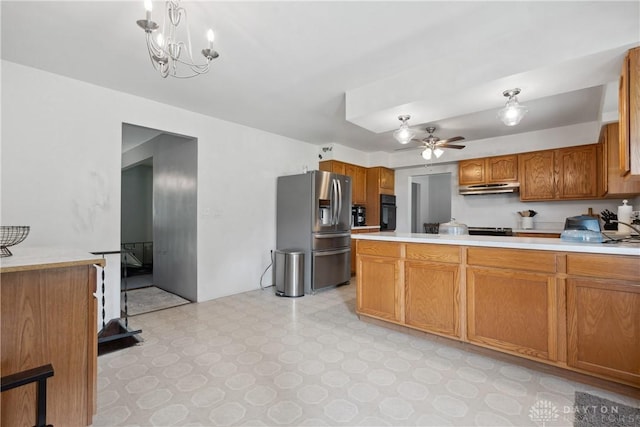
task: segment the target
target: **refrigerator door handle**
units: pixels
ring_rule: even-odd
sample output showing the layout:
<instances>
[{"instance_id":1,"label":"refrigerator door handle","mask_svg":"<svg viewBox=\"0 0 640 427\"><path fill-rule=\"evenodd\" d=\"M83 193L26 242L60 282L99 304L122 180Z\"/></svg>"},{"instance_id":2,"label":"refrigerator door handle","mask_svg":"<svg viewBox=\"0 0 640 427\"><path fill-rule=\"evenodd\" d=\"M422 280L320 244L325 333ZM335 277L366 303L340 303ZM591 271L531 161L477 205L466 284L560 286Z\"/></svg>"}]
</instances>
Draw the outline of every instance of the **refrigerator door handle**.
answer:
<instances>
[{"instance_id":1,"label":"refrigerator door handle","mask_svg":"<svg viewBox=\"0 0 640 427\"><path fill-rule=\"evenodd\" d=\"M343 197L341 183L340 181L336 179L337 188L338 192L338 210L336 220L336 225L340 224L340 220L342 213L342 195Z\"/></svg>"},{"instance_id":2,"label":"refrigerator door handle","mask_svg":"<svg viewBox=\"0 0 640 427\"><path fill-rule=\"evenodd\" d=\"M346 248L344 249L335 250L329 251L315 251L313 252L313 256L319 256L317 257L324 256L330 256L342 254L352 251L351 250L350 248Z\"/></svg>"},{"instance_id":3,"label":"refrigerator door handle","mask_svg":"<svg viewBox=\"0 0 640 427\"><path fill-rule=\"evenodd\" d=\"M349 232L345 232L347 233L342 233L322 234L314 234L314 238L321 239L332 239L338 237L348 237L352 234Z\"/></svg>"},{"instance_id":4,"label":"refrigerator door handle","mask_svg":"<svg viewBox=\"0 0 640 427\"><path fill-rule=\"evenodd\" d=\"M337 180L333 179L332 180L332 201L331 199L332 207L332 216L331 225L337 225L338 195L337 184Z\"/></svg>"}]
</instances>

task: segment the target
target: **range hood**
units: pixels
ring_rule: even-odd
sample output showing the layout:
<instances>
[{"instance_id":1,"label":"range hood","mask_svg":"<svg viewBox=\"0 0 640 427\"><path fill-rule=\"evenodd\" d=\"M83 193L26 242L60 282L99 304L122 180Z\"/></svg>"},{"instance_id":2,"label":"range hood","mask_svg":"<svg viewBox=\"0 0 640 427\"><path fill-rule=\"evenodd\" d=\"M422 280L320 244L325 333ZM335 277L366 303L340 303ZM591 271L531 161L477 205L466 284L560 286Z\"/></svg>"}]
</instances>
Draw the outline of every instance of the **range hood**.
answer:
<instances>
[{"instance_id":1,"label":"range hood","mask_svg":"<svg viewBox=\"0 0 640 427\"><path fill-rule=\"evenodd\" d=\"M507 183L499 183L483 184L460 186L459 189L459 195L474 195L491 194L510 193L514 193L519 192L519 182L509 182Z\"/></svg>"}]
</instances>

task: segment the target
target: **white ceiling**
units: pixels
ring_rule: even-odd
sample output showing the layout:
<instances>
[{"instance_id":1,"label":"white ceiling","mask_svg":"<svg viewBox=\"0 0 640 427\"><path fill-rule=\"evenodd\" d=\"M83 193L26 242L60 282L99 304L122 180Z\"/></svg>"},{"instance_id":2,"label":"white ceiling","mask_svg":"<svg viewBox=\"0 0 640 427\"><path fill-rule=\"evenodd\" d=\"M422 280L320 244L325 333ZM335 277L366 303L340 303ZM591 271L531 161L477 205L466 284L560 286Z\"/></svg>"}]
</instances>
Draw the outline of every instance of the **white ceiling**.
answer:
<instances>
[{"instance_id":1,"label":"white ceiling","mask_svg":"<svg viewBox=\"0 0 640 427\"><path fill-rule=\"evenodd\" d=\"M375 2L278 2L209 1L183 2L188 11L195 53L205 46L205 30L211 26L216 33L215 49L221 54L208 74L188 80L162 79L149 64L143 32L134 22L144 17L143 1L16 1L1 1L2 58L15 62L193 111L316 144L338 143L363 151L392 151L399 147L391 136L399 114L412 114L411 125L419 129L435 124L439 138L463 135L467 141L572 124L600 120L615 89L623 54L628 48L640 44L640 1L562 2L457 2L453 1ZM521 125L508 129L494 115L505 102L502 90L521 87L520 101L530 109ZM159 21L163 3L155 1L154 18Z\"/></svg>"}]
</instances>

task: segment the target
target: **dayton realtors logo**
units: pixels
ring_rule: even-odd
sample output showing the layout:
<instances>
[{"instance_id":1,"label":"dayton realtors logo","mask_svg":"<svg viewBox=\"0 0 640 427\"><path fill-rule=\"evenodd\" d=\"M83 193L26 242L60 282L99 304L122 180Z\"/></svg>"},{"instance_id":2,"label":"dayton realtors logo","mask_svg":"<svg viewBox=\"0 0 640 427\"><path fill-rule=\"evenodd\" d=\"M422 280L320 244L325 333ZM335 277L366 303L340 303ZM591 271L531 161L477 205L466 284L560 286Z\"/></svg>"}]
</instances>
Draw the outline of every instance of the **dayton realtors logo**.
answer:
<instances>
[{"instance_id":1,"label":"dayton realtors logo","mask_svg":"<svg viewBox=\"0 0 640 427\"><path fill-rule=\"evenodd\" d=\"M557 420L560 416L558 409L552 402L545 400L539 400L533 405L532 405L529 411L529 416L532 421L537 422L542 422L542 426L545 427L545 423L548 422Z\"/></svg>"},{"instance_id":2,"label":"dayton realtors logo","mask_svg":"<svg viewBox=\"0 0 640 427\"><path fill-rule=\"evenodd\" d=\"M591 425L619 423L623 425L635 425L635 423L640 423L640 415L620 413L620 408L616 405L583 405L563 406L560 411L551 401L545 400L538 400L535 404L530 407L529 414L530 419L537 423L542 423L542 427L547 427L546 423L557 421L561 416L564 420L576 422L577 421L585 421Z\"/></svg>"}]
</instances>

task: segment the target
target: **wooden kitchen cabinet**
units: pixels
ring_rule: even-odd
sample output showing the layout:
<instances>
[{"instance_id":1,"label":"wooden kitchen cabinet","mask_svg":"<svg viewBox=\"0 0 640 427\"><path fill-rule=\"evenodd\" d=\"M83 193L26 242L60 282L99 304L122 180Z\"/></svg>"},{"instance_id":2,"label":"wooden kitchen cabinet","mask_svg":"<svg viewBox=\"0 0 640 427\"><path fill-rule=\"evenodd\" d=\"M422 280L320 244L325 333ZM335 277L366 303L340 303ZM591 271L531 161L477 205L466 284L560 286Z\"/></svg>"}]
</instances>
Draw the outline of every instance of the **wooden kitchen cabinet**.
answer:
<instances>
[{"instance_id":1,"label":"wooden kitchen cabinet","mask_svg":"<svg viewBox=\"0 0 640 427\"><path fill-rule=\"evenodd\" d=\"M609 257L598 255L571 254L567 256L567 330L568 366L608 377L612 377L631 384L640 385L640 264L634 257Z\"/></svg>"},{"instance_id":2,"label":"wooden kitchen cabinet","mask_svg":"<svg viewBox=\"0 0 640 427\"><path fill-rule=\"evenodd\" d=\"M384 194L393 195L395 186L395 172L391 169L383 167L373 167L367 169L366 187L367 189L366 199L367 201L366 206L367 210L366 215L366 221L367 225L380 225L380 195Z\"/></svg>"},{"instance_id":3,"label":"wooden kitchen cabinet","mask_svg":"<svg viewBox=\"0 0 640 427\"><path fill-rule=\"evenodd\" d=\"M516 182L518 179L518 160L517 155L507 155L485 158L464 160L459 162L458 166L459 180L459 185L472 185L496 183L509 182Z\"/></svg>"},{"instance_id":4,"label":"wooden kitchen cabinet","mask_svg":"<svg viewBox=\"0 0 640 427\"><path fill-rule=\"evenodd\" d=\"M396 243L358 240L357 245L358 254L357 261L357 311L377 318L397 322L402 321L402 312L403 291L401 283L403 265L400 259L401 251L401 245Z\"/></svg>"},{"instance_id":5,"label":"wooden kitchen cabinet","mask_svg":"<svg viewBox=\"0 0 640 427\"><path fill-rule=\"evenodd\" d=\"M520 200L524 201L533 200L553 200L556 194L555 185L555 156L551 149L546 151L537 151L518 155L518 165L520 188Z\"/></svg>"},{"instance_id":6,"label":"wooden kitchen cabinet","mask_svg":"<svg viewBox=\"0 0 640 427\"><path fill-rule=\"evenodd\" d=\"M598 170L597 153L597 147L595 143L588 145L563 148L555 151L557 158L558 165L557 169L558 173L558 187L557 198L562 199L577 199L594 198L599 197L597 183Z\"/></svg>"},{"instance_id":7,"label":"wooden kitchen cabinet","mask_svg":"<svg viewBox=\"0 0 640 427\"><path fill-rule=\"evenodd\" d=\"M628 51L623 61L619 85L619 119L620 129L618 143L619 141L619 170L621 177L630 173L633 175L640 175L640 48L635 48Z\"/></svg>"},{"instance_id":8,"label":"wooden kitchen cabinet","mask_svg":"<svg viewBox=\"0 0 640 427\"><path fill-rule=\"evenodd\" d=\"M582 146L569 147L553 150L537 151L518 155L520 190L520 201L549 200L594 199L601 196L598 183L598 174L600 170L598 159L598 148L596 143Z\"/></svg>"},{"instance_id":9,"label":"wooden kitchen cabinet","mask_svg":"<svg viewBox=\"0 0 640 427\"><path fill-rule=\"evenodd\" d=\"M349 164L345 164L345 174L352 178L352 204L357 205L366 205L366 176L367 178L366 168L360 166Z\"/></svg>"},{"instance_id":10,"label":"wooden kitchen cabinet","mask_svg":"<svg viewBox=\"0 0 640 427\"><path fill-rule=\"evenodd\" d=\"M404 284L405 292L405 324L424 331L456 338L461 338L460 321L460 247L454 246L448 246L416 244L407 244L406 255Z\"/></svg>"},{"instance_id":11,"label":"wooden kitchen cabinet","mask_svg":"<svg viewBox=\"0 0 640 427\"><path fill-rule=\"evenodd\" d=\"M324 161L319 162L319 170L324 171L335 173L343 175L346 175L346 163L334 160L330 160Z\"/></svg>"},{"instance_id":12,"label":"wooden kitchen cabinet","mask_svg":"<svg viewBox=\"0 0 640 427\"><path fill-rule=\"evenodd\" d=\"M3 266L1 278L1 314L2 376L8 375L50 363L54 370L54 376L47 380L47 423L59 426L91 426L96 400L97 370L97 336L96 301L93 294L96 290L96 268L92 265L79 265L75 266L49 267L30 266L23 270L8 271ZM36 384L34 383L1 393L2 425L11 426L33 425L36 412Z\"/></svg>"},{"instance_id":13,"label":"wooden kitchen cabinet","mask_svg":"<svg viewBox=\"0 0 640 427\"><path fill-rule=\"evenodd\" d=\"M353 239L351 241L351 273L353 276L356 272L356 245L357 241ZM351 229L351 234L370 233L379 232L380 230L378 226L377 228L355 229Z\"/></svg>"},{"instance_id":14,"label":"wooden kitchen cabinet","mask_svg":"<svg viewBox=\"0 0 640 427\"><path fill-rule=\"evenodd\" d=\"M602 181L601 194L608 198L616 198L633 197L640 194L640 175L635 175L627 174L623 177L620 173L619 164L619 123L611 123L602 127L599 140L600 147L598 148L602 151L601 162L601 175Z\"/></svg>"},{"instance_id":15,"label":"wooden kitchen cabinet","mask_svg":"<svg viewBox=\"0 0 640 427\"><path fill-rule=\"evenodd\" d=\"M470 342L480 345L503 350L512 353L542 360L554 361L558 359L557 344L558 321L557 316L557 294L555 272L555 254L531 251L482 248L467 248L468 261L467 276L467 337Z\"/></svg>"}]
</instances>

